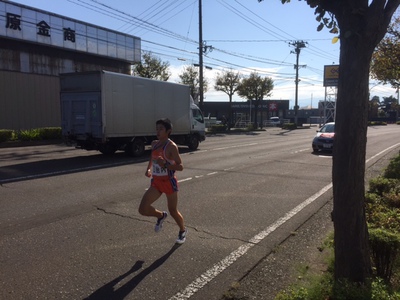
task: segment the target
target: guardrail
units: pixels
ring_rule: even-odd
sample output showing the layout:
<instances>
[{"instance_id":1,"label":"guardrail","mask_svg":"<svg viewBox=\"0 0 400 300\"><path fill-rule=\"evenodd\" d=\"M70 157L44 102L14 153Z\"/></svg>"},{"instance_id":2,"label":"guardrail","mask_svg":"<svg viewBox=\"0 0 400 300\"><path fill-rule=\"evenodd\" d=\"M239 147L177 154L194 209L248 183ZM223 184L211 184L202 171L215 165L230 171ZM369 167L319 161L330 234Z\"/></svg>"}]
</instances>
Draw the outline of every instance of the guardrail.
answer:
<instances>
[{"instance_id":1,"label":"guardrail","mask_svg":"<svg viewBox=\"0 0 400 300\"><path fill-rule=\"evenodd\" d=\"M277 121L266 120L263 122L263 126L268 127L273 127L280 126L284 124L290 123L290 119L281 119L279 123L275 122Z\"/></svg>"},{"instance_id":2,"label":"guardrail","mask_svg":"<svg viewBox=\"0 0 400 300\"><path fill-rule=\"evenodd\" d=\"M251 125L252 123L248 121L240 121L235 124L235 128L245 128Z\"/></svg>"}]
</instances>

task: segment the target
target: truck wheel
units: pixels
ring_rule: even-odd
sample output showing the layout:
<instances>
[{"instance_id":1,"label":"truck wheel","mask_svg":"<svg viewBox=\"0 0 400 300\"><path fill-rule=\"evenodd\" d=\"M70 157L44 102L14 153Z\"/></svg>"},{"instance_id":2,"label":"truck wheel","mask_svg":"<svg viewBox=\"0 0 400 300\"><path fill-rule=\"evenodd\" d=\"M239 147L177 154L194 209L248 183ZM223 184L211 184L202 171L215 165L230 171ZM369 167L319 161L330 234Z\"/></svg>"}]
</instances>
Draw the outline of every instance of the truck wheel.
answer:
<instances>
[{"instance_id":1,"label":"truck wheel","mask_svg":"<svg viewBox=\"0 0 400 300\"><path fill-rule=\"evenodd\" d=\"M143 140L139 138L137 139L136 139L131 143L128 145L127 150L127 154L134 157L138 157L143 155L145 151L145 145Z\"/></svg>"},{"instance_id":2,"label":"truck wheel","mask_svg":"<svg viewBox=\"0 0 400 300\"><path fill-rule=\"evenodd\" d=\"M194 135L195 136L191 136L189 140L188 146L190 150L195 150L197 149L199 145L199 141L198 137Z\"/></svg>"},{"instance_id":3,"label":"truck wheel","mask_svg":"<svg viewBox=\"0 0 400 300\"><path fill-rule=\"evenodd\" d=\"M112 145L108 144L104 144L99 147L99 150L102 154L107 155L112 155L116 152L117 148Z\"/></svg>"}]
</instances>

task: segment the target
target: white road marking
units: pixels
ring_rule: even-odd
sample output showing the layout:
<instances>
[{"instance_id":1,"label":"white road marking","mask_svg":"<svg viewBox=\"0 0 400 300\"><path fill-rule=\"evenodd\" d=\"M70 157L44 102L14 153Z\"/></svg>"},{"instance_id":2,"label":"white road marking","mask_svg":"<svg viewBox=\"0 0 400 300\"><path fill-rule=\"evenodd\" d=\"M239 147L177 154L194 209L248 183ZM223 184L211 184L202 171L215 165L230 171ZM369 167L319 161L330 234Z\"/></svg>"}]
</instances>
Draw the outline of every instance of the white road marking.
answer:
<instances>
[{"instance_id":1,"label":"white road marking","mask_svg":"<svg viewBox=\"0 0 400 300\"><path fill-rule=\"evenodd\" d=\"M217 263L211 268L197 278L183 290L169 299L171 300L177 300L188 299L210 282L242 256L250 249L256 245L297 214L307 206L313 202L330 189L332 188L332 182L315 194L290 211L271 225L250 239L247 243L242 245L227 256L224 259Z\"/></svg>"},{"instance_id":2,"label":"white road marking","mask_svg":"<svg viewBox=\"0 0 400 300\"><path fill-rule=\"evenodd\" d=\"M185 179L178 180L179 183L191 180L194 178L190 177L189 178L185 178Z\"/></svg>"},{"instance_id":3,"label":"white road marking","mask_svg":"<svg viewBox=\"0 0 400 300\"><path fill-rule=\"evenodd\" d=\"M366 164L367 163L372 160L381 155L385 152L400 145L400 143L396 143L398 144L392 145L393 146L386 148L388 149L383 150L370 158L366 160Z\"/></svg>"},{"instance_id":4,"label":"white road marking","mask_svg":"<svg viewBox=\"0 0 400 300\"><path fill-rule=\"evenodd\" d=\"M231 167L229 168L223 170L225 171L229 171L234 169L236 167Z\"/></svg>"},{"instance_id":5,"label":"white road marking","mask_svg":"<svg viewBox=\"0 0 400 300\"><path fill-rule=\"evenodd\" d=\"M295 153L294 154L306 151L311 151L311 149L309 148L305 148L303 149L297 150L291 153Z\"/></svg>"},{"instance_id":6,"label":"white road marking","mask_svg":"<svg viewBox=\"0 0 400 300\"><path fill-rule=\"evenodd\" d=\"M218 148L211 149L210 151L216 151L230 149L242 147L252 146L260 144L263 144L261 143L251 143L249 144L244 144L233 146Z\"/></svg>"}]
</instances>

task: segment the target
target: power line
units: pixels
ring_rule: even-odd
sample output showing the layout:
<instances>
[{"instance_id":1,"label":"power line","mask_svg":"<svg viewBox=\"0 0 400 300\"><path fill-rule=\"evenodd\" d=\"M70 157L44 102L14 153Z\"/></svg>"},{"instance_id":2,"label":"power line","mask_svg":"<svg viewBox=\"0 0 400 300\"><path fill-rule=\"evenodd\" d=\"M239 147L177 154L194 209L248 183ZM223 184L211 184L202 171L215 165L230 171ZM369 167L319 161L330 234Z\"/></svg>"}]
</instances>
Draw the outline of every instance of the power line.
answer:
<instances>
[{"instance_id":1,"label":"power line","mask_svg":"<svg viewBox=\"0 0 400 300\"><path fill-rule=\"evenodd\" d=\"M92 10L96 12L116 19L136 27L142 30L148 30L173 39L183 41L197 46L198 42L163 28L161 26L152 24L149 20L153 17L160 17L160 12L165 7L158 4L168 3L168 1L165 2L159 1L144 12L140 14L143 18L136 17L122 11L116 9L97 0L67 0L70 2ZM214 47L215 52L249 61L260 63L265 63L266 65L281 66L292 66L292 64L260 57L253 56L246 54L232 52ZM146 40L142 40L142 42L158 46L168 50L157 51L157 54L171 58L174 57L174 51L181 53L176 55L176 58L180 58L181 54L195 56L195 52L190 51L186 51L177 47L173 47L156 43ZM261 28L264 32L269 30L259 23L249 21L249 18L225 1L218 1L226 8L240 16L242 14L244 19L254 26ZM165 18L169 15L168 20L175 16L197 1L197 0L184 7L177 5L174 8L164 12L162 16L162 22L166 22ZM223 64L227 67L237 67L243 70L255 70L251 68L224 60L215 59L208 55L207 58ZM281 78L281 80L288 80L285 76L293 76L293 73L264 73L264 70L258 69L261 73ZM273 41L280 42L287 42L287 38L281 34L273 32L278 39ZM87 1L89 1L95 4L90 6ZM150 8L154 9L150 15ZM263 41L271 41L273 40L260 40ZM177 8L181 11L176 12ZM170 54L165 53L169 50ZM192 56L191 60L195 60ZM170 16L173 12L175 14ZM284 34L288 35L287 33L283 32ZM149 51L155 52L150 49ZM249 39L247 42L251 42ZM158 7L154 5L159 5Z\"/></svg>"}]
</instances>

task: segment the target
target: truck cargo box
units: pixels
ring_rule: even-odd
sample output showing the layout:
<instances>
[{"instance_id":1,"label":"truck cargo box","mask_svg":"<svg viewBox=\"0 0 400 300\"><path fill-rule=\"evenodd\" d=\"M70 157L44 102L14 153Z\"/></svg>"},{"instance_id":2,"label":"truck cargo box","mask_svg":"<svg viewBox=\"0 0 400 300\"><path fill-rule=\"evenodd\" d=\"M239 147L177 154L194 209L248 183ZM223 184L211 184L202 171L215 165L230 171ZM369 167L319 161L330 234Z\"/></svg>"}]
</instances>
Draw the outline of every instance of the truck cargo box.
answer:
<instances>
[{"instance_id":1,"label":"truck cargo box","mask_svg":"<svg viewBox=\"0 0 400 300\"><path fill-rule=\"evenodd\" d=\"M191 148L197 148L199 142L205 139L205 131L204 120L200 111L191 98L189 86L174 83L149 79L105 71L96 72L70 73L60 75L60 92L62 123L62 133L68 140L76 142L80 148L110 153L120 150L128 150L134 144L149 144L155 137L155 122L162 118L169 118L173 125L173 139L179 143L187 145Z\"/></svg>"}]
</instances>

